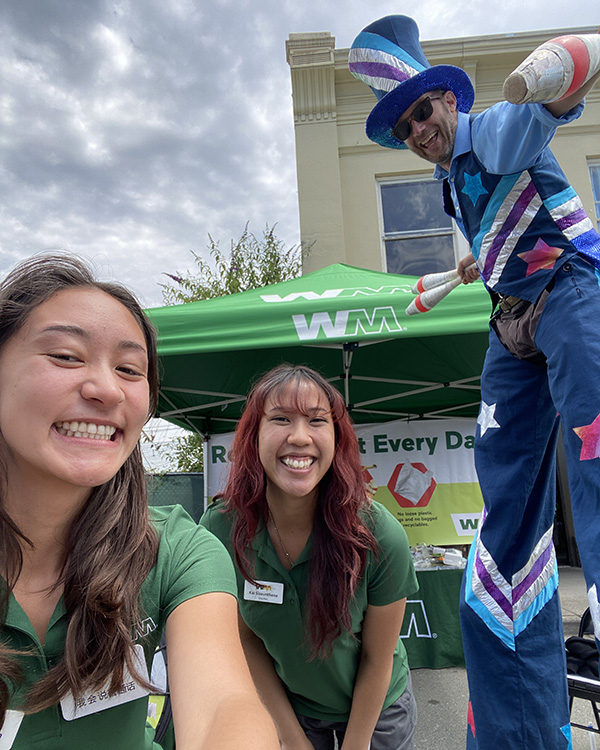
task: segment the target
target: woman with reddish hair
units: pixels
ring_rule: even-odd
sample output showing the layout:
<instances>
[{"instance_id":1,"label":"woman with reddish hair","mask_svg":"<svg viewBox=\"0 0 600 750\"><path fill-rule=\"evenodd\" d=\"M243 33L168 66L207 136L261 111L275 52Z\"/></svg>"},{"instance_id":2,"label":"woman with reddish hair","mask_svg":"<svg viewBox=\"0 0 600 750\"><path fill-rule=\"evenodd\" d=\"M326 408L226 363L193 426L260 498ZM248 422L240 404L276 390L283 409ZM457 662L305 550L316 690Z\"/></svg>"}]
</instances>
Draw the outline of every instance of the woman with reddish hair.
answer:
<instances>
[{"instance_id":1,"label":"woman with reddish hair","mask_svg":"<svg viewBox=\"0 0 600 750\"><path fill-rule=\"evenodd\" d=\"M236 567L242 641L255 683L276 724L284 750L333 750L336 736L340 750L408 750L413 747L416 713L405 649L399 636L407 597L418 589L405 533L398 521L368 494L357 439L340 393L322 377L308 367L283 365L267 373L252 389L234 437L231 469L225 490L200 519L228 548Z\"/></svg>"}]
</instances>

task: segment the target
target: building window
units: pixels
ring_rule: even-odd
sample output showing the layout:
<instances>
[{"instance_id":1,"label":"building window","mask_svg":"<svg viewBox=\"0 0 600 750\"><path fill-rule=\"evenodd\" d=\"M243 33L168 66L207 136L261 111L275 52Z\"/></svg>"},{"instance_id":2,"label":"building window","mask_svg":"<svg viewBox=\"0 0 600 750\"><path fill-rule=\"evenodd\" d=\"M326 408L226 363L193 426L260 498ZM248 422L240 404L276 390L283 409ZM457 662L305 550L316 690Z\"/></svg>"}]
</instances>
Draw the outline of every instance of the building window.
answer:
<instances>
[{"instance_id":1,"label":"building window","mask_svg":"<svg viewBox=\"0 0 600 750\"><path fill-rule=\"evenodd\" d=\"M595 210L596 226L600 228L600 163L591 163L589 166Z\"/></svg>"},{"instance_id":2,"label":"building window","mask_svg":"<svg viewBox=\"0 0 600 750\"><path fill-rule=\"evenodd\" d=\"M454 222L444 212L442 204L442 187L440 182L432 180L408 182L380 182L380 189L385 251L386 268L387 272L419 276L428 273L447 270L456 266L455 237Z\"/></svg>"}]
</instances>

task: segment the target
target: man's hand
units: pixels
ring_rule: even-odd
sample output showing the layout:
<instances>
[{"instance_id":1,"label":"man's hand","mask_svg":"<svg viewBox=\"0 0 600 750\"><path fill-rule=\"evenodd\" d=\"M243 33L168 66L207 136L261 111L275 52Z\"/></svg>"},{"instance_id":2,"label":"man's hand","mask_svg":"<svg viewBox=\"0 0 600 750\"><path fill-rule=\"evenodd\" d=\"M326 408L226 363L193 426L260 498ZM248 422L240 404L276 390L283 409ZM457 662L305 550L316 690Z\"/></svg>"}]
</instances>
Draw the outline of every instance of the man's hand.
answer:
<instances>
[{"instance_id":1,"label":"man's hand","mask_svg":"<svg viewBox=\"0 0 600 750\"><path fill-rule=\"evenodd\" d=\"M461 259L458 264L456 269L458 274L461 279L462 283L467 284L474 282L480 278L479 270L475 264L475 260L472 253L469 253Z\"/></svg>"}]
</instances>

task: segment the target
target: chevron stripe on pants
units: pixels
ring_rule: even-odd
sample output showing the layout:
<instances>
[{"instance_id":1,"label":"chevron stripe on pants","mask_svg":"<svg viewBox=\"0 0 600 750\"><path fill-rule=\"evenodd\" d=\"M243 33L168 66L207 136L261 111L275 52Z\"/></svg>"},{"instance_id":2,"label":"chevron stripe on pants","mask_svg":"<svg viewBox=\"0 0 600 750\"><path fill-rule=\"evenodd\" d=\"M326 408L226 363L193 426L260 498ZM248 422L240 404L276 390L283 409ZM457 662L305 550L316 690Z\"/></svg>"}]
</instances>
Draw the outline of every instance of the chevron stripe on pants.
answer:
<instances>
[{"instance_id":1,"label":"chevron stripe on pants","mask_svg":"<svg viewBox=\"0 0 600 750\"><path fill-rule=\"evenodd\" d=\"M588 262L578 256L559 269L534 333L535 346L546 356L546 368L517 358L504 349L493 330L482 376L482 399L475 446L475 462L484 500L484 517L472 546L461 592L461 621L470 695L467 735L467 750L568 750L571 746L564 641L558 590L558 570L552 541L556 485L555 460L558 425L562 422L576 535L597 635L600 623L597 588L600 584L600 298L598 274Z\"/></svg>"}]
</instances>

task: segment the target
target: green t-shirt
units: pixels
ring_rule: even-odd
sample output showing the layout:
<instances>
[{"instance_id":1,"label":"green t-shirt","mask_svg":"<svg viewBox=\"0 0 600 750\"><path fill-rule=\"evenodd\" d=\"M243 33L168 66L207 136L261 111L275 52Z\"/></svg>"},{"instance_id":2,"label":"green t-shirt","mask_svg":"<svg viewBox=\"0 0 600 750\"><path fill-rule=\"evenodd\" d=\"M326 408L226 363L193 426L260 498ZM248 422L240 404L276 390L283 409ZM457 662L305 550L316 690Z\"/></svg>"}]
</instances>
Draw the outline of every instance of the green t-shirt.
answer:
<instances>
[{"instance_id":1,"label":"green t-shirt","mask_svg":"<svg viewBox=\"0 0 600 750\"><path fill-rule=\"evenodd\" d=\"M352 634L344 632L334 642L331 657L309 661L303 610L307 589L312 536L289 573L281 564L265 527L260 530L253 541L255 579L269 588L264 601L249 600L251 594L241 573L237 569L238 597L242 617L253 632L260 637L274 662L276 671L286 687L291 704L297 713L326 721L348 721L355 680L360 658L362 622L368 605L383 606L414 594L418 588L407 538L402 526L379 502L372 504L372 531L380 547L378 556L369 551L366 568L351 604ZM407 685L408 665L404 646L400 638L394 654L392 676L383 708L387 708L401 695ZM232 553L230 534L232 519L231 514L222 512L223 504L215 503L208 508L199 522L216 535Z\"/></svg>"},{"instance_id":2,"label":"green t-shirt","mask_svg":"<svg viewBox=\"0 0 600 750\"><path fill-rule=\"evenodd\" d=\"M157 562L148 575L141 589L142 617L136 628L136 643L142 646L149 673L154 654L168 615L181 603L200 594L217 591L237 594L232 562L222 544L204 529L198 526L180 506L150 508L150 517L160 537ZM152 747L151 735L146 733L146 722L148 698L144 697L69 721L63 718L60 704L38 713L24 717L12 746L13 750L143 750ZM30 655L20 657L27 681L18 694L11 698L11 708L18 708L19 698L27 686L35 682L62 657L68 622L62 597L59 601L50 621L43 648L25 613L11 593L5 626L1 629L3 641L11 648L28 650ZM87 697L96 705L101 705L100 691Z\"/></svg>"}]
</instances>

